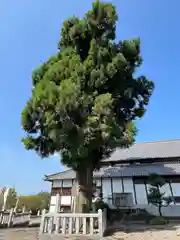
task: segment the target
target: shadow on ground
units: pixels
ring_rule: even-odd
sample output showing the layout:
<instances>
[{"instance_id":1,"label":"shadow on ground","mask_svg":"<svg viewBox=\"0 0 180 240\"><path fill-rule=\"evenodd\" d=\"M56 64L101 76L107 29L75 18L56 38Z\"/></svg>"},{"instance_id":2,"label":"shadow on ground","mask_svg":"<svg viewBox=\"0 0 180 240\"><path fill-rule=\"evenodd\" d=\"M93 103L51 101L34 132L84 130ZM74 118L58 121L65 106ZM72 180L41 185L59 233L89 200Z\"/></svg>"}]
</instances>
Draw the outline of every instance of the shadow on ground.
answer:
<instances>
[{"instance_id":1,"label":"shadow on ground","mask_svg":"<svg viewBox=\"0 0 180 240\"><path fill-rule=\"evenodd\" d=\"M175 230L179 229L179 224L175 223L164 225L149 225L141 223L142 224L125 224L123 225L113 224L113 226L109 226L106 232L105 231L105 236L111 236L117 232L132 233L139 233L149 231L147 232L151 231L155 232L156 231L167 231L165 230L172 231L177 231Z\"/></svg>"}]
</instances>

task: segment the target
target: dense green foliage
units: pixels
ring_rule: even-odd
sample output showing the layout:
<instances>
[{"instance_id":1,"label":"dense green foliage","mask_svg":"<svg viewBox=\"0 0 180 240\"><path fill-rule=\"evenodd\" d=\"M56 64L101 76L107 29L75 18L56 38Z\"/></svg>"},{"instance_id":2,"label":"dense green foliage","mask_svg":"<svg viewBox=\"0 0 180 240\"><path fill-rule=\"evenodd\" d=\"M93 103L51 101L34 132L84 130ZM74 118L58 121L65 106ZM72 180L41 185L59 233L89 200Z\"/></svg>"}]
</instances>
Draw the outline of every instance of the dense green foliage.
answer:
<instances>
[{"instance_id":1,"label":"dense green foliage","mask_svg":"<svg viewBox=\"0 0 180 240\"><path fill-rule=\"evenodd\" d=\"M127 147L133 143L136 132L136 128L134 122L137 118L141 118L144 114L154 87L153 82L148 80L145 76L137 76L137 71L142 63L142 58L140 54L140 38L115 42L116 22L118 18L115 7L111 4L98 2L93 3L92 9L85 14L84 18L80 19L74 16L63 23L57 54L38 67L32 74L32 81L33 85L31 97L27 103L22 113L22 125L27 135L23 140L25 148L35 150L41 157L46 157L57 152L61 152L61 159L64 164L77 170L90 166L98 169L101 158L108 156L116 147Z\"/></svg>"},{"instance_id":2,"label":"dense green foliage","mask_svg":"<svg viewBox=\"0 0 180 240\"><path fill-rule=\"evenodd\" d=\"M105 209L106 213L106 216L108 221L111 221L111 215L110 217L111 213L110 215L110 209L107 203L106 203L102 200L101 199L97 199L96 201L92 203L92 212L98 212L99 208L100 209L104 211Z\"/></svg>"},{"instance_id":3,"label":"dense green foliage","mask_svg":"<svg viewBox=\"0 0 180 240\"><path fill-rule=\"evenodd\" d=\"M148 199L149 203L150 203L158 207L160 217L161 215L162 217L162 210L161 212L162 207L166 207L167 206L173 201L172 197L168 196L165 196L165 192L162 192L161 190L161 186L162 188L165 183L166 185L165 179L159 175L157 174L151 174L149 177L149 182L151 186L150 187L148 191Z\"/></svg>"},{"instance_id":4,"label":"dense green foliage","mask_svg":"<svg viewBox=\"0 0 180 240\"><path fill-rule=\"evenodd\" d=\"M99 199L92 204L94 206L92 207L95 211L96 213L99 209L103 209L102 210L106 208L106 209L109 208L107 202L106 204L103 200Z\"/></svg>"},{"instance_id":5,"label":"dense green foliage","mask_svg":"<svg viewBox=\"0 0 180 240\"><path fill-rule=\"evenodd\" d=\"M38 210L47 209L49 208L50 198L50 193L46 192L41 192L37 194L31 195L18 196L18 195L15 189L14 188L10 188L9 193L7 199L5 208L8 209L15 208L15 207L21 211L23 211L22 210L24 206L26 210L31 210L33 213L37 213ZM0 205L0 209L2 209L3 203L3 201Z\"/></svg>"},{"instance_id":6,"label":"dense green foliage","mask_svg":"<svg viewBox=\"0 0 180 240\"><path fill-rule=\"evenodd\" d=\"M22 196L19 197L18 209L22 209L25 205L25 209L27 210L31 210L33 214L34 213L36 214L38 210L48 209L49 208L50 198L50 193L46 192L40 192L40 193L32 195L28 195Z\"/></svg>"}]
</instances>

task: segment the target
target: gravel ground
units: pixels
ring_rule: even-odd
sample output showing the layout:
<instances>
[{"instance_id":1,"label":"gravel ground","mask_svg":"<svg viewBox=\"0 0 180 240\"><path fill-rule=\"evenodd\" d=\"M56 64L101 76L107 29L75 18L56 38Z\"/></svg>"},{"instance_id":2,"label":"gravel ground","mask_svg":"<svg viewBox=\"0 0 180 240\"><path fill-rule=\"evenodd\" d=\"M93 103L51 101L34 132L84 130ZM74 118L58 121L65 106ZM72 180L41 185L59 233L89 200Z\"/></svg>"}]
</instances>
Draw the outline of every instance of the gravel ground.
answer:
<instances>
[{"instance_id":1,"label":"gravel ground","mask_svg":"<svg viewBox=\"0 0 180 240\"><path fill-rule=\"evenodd\" d=\"M127 226L120 230L118 229L111 235L108 236L103 238L105 240L116 240L114 239L121 240L170 240L180 240L180 224L177 225L173 224L175 225L170 225L166 226L153 228L148 226L142 225L131 225ZM26 229L0 229L0 240L37 240L38 234L38 229L36 228L28 228ZM59 240L63 239L80 240L94 240L94 238L75 237L71 238L66 237L64 238L59 237L55 238L49 237L45 237L38 239L41 240L53 240L57 239Z\"/></svg>"},{"instance_id":2,"label":"gravel ground","mask_svg":"<svg viewBox=\"0 0 180 240\"><path fill-rule=\"evenodd\" d=\"M115 239L134 240L165 240L163 239L170 240L180 240L180 226L179 224L175 224L166 226L162 226L156 227L141 225L134 224L134 225L125 226L124 229L124 231L121 231L117 229L114 233L112 231L112 236L108 238L111 239Z\"/></svg>"},{"instance_id":3,"label":"gravel ground","mask_svg":"<svg viewBox=\"0 0 180 240\"><path fill-rule=\"evenodd\" d=\"M0 240L37 240L38 234L39 229L35 228L22 228L16 229L12 228L10 229L0 229Z\"/></svg>"}]
</instances>

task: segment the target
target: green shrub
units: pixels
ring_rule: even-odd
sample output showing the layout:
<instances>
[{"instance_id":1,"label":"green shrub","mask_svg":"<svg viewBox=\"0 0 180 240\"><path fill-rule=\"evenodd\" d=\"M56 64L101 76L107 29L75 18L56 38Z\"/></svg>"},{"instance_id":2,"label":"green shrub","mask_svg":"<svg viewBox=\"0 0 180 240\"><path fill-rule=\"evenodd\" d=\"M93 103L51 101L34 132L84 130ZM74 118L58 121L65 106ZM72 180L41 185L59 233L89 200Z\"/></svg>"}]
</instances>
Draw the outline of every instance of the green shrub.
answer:
<instances>
[{"instance_id":1,"label":"green shrub","mask_svg":"<svg viewBox=\"0 0 180 240\"><path fill-rule=\"evenodd\" d=\"M168 220L166 219L162 216L158 216L153 218L152 218L149 223L152 225L164 225L168 223Z\"/></svg>"},{"instance_id":2,"label":"green shrub","mask_svg":"<svg viewBox=\"0 0 180 240\"><path fill-rule=\"evenodd\" d=\"M145 223L149 223L151 219L155 217L154 215L149 214L146 210L142 209L137 213L136 212L134 213L129 216L128 220L133 221L144 221Z\"/></svg>"},{"instance_id":3,"label":"green shrub","mask_svg":"<svg viewBox=\"0 0 180 240\"><path fill-rule=\"evenodd\" d=\"M122 209L109 209L109 213L111 221L112 222L117 221L121 221L121 220L124 216L124 211L123 213Z\"/></svg>"},{"instance_id":4,"label":"green shrub","mask_svg":"<svg viewBox=\"0 0 180 240\"><path fill-rule=\"evenodd\" d=\"M98 200L93 203L92 204L92 209L95 209L96 212L100 209L104 210L102 209L108 209L109 208L108 204L103 201L103 200L100 199Z\"/></svg>"},{"instance_id":5,"label":"green shrub","mask_svg":"<svg viewBox=\"0 0 180 240\"><path fill-rule=\"evenodd\" d=\"M99 199L93 203L92 204L92 211L93 209L96 213L100 208L101 210L106 209L107 213L107 220L110 221L111 221L110 216L110 209L107 203L106 204L103 200Z\"/></svg>"}]
</instances>

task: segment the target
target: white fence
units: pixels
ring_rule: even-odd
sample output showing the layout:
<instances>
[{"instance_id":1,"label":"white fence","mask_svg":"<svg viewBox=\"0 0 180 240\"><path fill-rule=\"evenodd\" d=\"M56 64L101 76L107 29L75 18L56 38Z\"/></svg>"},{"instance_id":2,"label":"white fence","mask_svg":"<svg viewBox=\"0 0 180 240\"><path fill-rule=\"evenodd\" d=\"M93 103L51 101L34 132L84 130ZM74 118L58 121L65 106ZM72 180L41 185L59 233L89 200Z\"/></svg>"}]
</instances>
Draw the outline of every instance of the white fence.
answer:
<instances>
[{"instance_id":1,"label":"white fence","mask_svg":"<svg viewBox=\"0 0 180 240\"><path fill-rule=\"evenodd\" d=\"M26 212L18 213L14 212L14 209L12 209L8 211L0 211L0 227L12 227L16 225L27 225L27 226L40 223L40 216L33 217L31 216L31 212Z\"/></svg>"},{"instance_id":2,"label":"white fence","mask_svg":"<svg viewBox=\"0 0 180 240\"><path fill-rule=\"evenodd\" d=\"M96 213L78 214L80 213L45 213L45 211L43 211L41 220L40 231L40 235L44 234L59 235L87 235L103 237L103 235L106 229L106 211L98 210L98 212Z\"/></svg>"}]
</instances>

